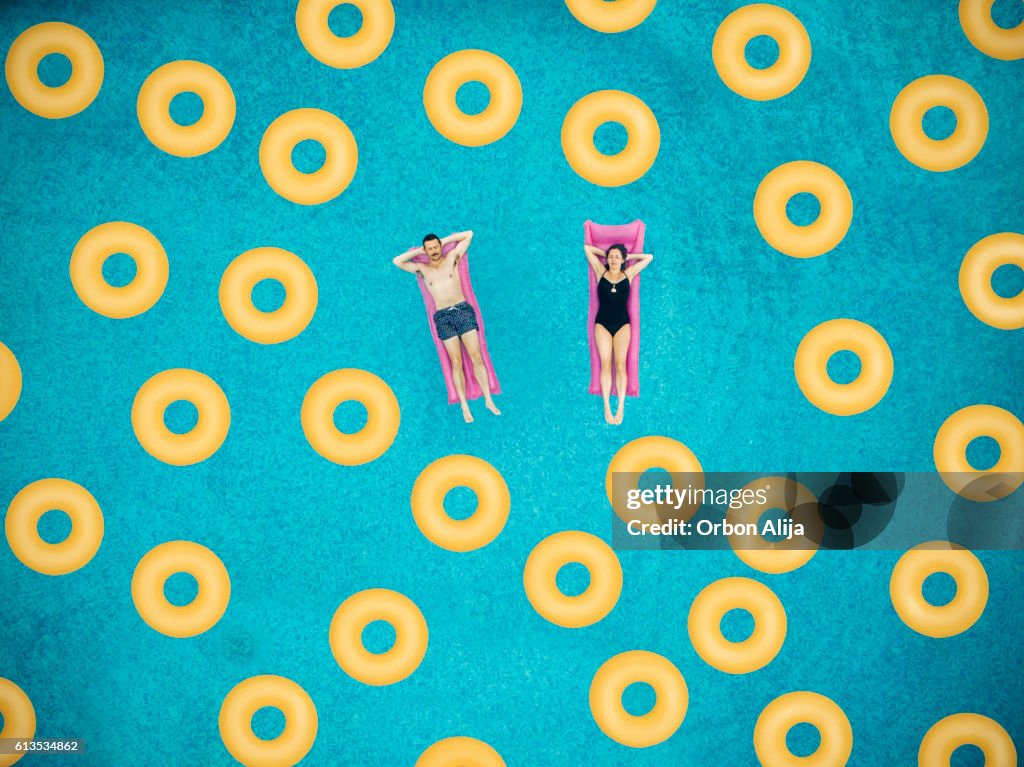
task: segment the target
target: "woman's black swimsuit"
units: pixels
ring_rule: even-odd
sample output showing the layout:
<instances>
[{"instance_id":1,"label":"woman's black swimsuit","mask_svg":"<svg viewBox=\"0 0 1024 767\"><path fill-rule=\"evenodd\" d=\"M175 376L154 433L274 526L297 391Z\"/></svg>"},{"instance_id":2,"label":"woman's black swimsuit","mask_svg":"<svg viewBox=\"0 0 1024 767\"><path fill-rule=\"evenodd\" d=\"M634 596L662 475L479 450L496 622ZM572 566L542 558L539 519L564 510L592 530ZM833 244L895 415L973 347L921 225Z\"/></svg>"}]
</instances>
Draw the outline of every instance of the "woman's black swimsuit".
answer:
<instances>
[{"instance_id":1,"label":"woman's black swimsuit","mask_svg":"<svg viewBox=\"0 0 1024 767\"><path fill-rule=\"evenodd\" d=\"M630 293L630 282L627 277L616 283L612 283L605 278L607 270L598 281L598 298L599 306L595 322L601 325L614 337L619 330L630 322L627 306Z\"/></svg>"}]
</instances>

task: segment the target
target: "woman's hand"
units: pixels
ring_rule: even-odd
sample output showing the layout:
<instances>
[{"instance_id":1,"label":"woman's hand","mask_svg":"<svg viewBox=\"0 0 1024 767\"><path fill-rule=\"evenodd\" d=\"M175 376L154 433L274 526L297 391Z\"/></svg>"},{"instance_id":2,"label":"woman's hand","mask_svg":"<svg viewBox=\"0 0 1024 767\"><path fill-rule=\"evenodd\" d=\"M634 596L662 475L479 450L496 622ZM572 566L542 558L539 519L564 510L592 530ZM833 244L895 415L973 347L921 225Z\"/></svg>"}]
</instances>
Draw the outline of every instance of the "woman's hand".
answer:
<instances>
[{"instance_id":1,"label":"woman's hand","mask_svg":"<svg viewBox=\"0 0 1024 767\"><path fill-rule=\"evenodd\" d=\"M634 263L629 266L625 271L627 278L631 280L651 263L653 259L653 255L649 254L629 254L626 260L634 260Z\"/></svg>"}]
</instances>

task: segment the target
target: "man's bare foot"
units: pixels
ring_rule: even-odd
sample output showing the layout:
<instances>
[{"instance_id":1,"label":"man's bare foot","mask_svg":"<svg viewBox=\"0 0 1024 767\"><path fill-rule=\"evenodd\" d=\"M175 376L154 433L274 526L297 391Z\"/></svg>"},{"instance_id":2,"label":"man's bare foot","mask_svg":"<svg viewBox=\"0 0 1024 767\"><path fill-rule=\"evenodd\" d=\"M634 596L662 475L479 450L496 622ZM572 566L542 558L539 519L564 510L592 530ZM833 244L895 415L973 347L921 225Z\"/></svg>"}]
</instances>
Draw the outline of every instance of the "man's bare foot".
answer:
<instances>
[{"instance_id":1,"label":"man's bare foot","mask_svg":"<svg viewBox=\"0 0 1024 767\"><path fill-rule=\"evenodd\" d=\"M496 405L492 399L487 399L485 405L486 409L493 413L495 415L501 415L501 412Z\"/></svg>"},{"instance_id":2,"label":"man's bare foot","mask_svg":"<svg viewBox=\"0 0 1024 767\"><path fill-rule=\"evenodd\" d=\"M468 405L463 403L462 408L462 412L464 419L465 423L473 423L474 419Z\"/></svg>"},{"instance_id":3,"label":"man's bare foot","mask_svg":"<svg viewBox=\"0 0 1024 767\"><path fill-rule=\"evenodd\" d=\"M606 423L611 424L615 423L610 407L606 406L605 409L605 417Z\"/></svg>"}]
</instances>

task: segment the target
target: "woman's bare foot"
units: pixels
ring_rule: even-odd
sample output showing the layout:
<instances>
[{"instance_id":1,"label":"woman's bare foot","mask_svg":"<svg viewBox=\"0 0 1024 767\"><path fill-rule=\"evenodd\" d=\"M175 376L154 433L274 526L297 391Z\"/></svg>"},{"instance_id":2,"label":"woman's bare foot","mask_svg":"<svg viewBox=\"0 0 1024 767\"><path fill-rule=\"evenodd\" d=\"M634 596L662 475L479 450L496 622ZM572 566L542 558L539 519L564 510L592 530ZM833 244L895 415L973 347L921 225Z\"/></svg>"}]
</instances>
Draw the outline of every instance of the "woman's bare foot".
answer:
<instances>
[{"instance_id":1,"label":"woman's bare foot","mask_svg":"<svg viewBox=\"0 0 1024 767\"><path fill-rule=\"evenodd\" d=\"M620 425L623 421L623 409L620 405L614 417L613 423L616 425Z\"/></svg>"},{"instance_id":2,"label":"woman's bare foot","mask_svg":"<svg viewBox=\"0 0 1024 767\"><path fill-rule=\"evenodd\" d=\"M501 412L496 405L492 399L488 398L485 403L485 408L495 415L501 415Z\"/></svg>"},{"instance_id":3,"label":"woman's bare foot","mask_svg":"<svg viewBox=\"0 0 1024 767\"><path fill-rule=\"evenodd\" d=\"M462 412L464 419L465 423L473 423L474 419L470 410L468 404L462 404Z\"/></svg>"},{"instance_id":4,"label":"woman's bare foot","mask_svg":"<svg viewBox=\"0 0 1024 767\"><path fill-rule=\"evenodd\" d=\"M605 417L606 423L613 425L615 422L611 411L610 406L606 405L605 408Z\"/></svg>"}]
</instances>

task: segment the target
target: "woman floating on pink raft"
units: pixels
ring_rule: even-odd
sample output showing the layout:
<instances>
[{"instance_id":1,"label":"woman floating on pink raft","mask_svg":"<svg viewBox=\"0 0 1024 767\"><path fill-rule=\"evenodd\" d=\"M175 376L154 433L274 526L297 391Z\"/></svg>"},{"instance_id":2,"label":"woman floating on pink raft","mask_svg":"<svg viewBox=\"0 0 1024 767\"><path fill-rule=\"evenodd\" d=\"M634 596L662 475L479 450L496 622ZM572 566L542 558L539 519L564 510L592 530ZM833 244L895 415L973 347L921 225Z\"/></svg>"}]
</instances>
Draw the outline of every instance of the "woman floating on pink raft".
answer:
<instances>
[{"instance_id":1,"label":"woman floating on pink raft","mask_svg":"<svg viewBox=\"0 0 1024 767\"><path fill-rule=\"evenodd\" d=\"M644 224L638 221L622 226L602 226L586 221L584 252L590 265L589 337L591 353L590 394L602 394L606 423L622 424L625 396L638 396L639 302L639 274L654 258L643 252ZM501 415L491 396L502 393L487 350L483 321L470 281L466 254L473 232L467 231L440 238L431 233L424 237L422 247L414 247L393 259L393 263L403 270L417 275L446 382L450 404L460 403L465 422L474 421L467 400L483 396L487 409L496 415ZM472 368L468 377L464 373L464 358L469 357ZM612 394L618 397L617 409L613 415L610 400Z\"/></svg>"},{"instance_id":2,"label":"woman floating on pink raft","mask_svg":"<svg viewBox=\"0 0 1024 767\"><path fill-rule=\"evenodd\" d=\"M639 396L638 367L639 341L639 273L651 263L653 256L642 253L645 228L641 221L621 226L601 226L588 221L584 225L585 240L584 251L591 268L589 318L591 357L591 373L590 394L602 394L606 423L622 424L625 396ZM612 393L618 396L617 408L613 416L610 401ZM615 373L614 380L612 374L613 361Z\"/></svg>"}]
</instances>

